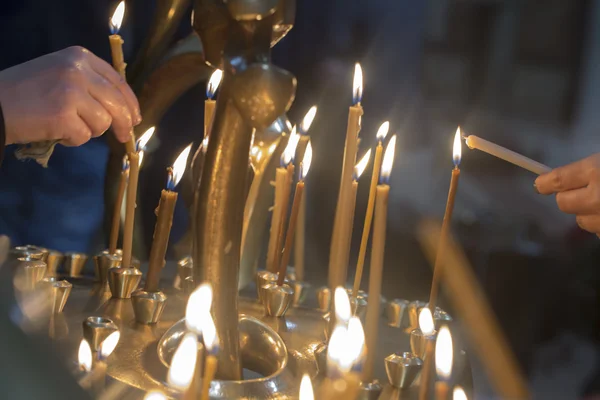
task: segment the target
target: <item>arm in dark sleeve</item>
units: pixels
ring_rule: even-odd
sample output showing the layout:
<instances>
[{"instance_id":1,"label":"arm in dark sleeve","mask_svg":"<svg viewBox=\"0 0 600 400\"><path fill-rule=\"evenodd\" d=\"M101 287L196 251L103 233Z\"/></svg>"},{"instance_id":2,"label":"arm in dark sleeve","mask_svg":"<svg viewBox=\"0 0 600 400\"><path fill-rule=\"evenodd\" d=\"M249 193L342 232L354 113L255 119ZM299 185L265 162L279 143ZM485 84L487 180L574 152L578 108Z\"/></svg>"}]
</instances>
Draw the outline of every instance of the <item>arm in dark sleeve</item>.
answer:
<instances>
[{"instance_id":1,"label":"arm in dark sleeve","mask_svg":"<svg viewBox=\"0 0 600 400\"><path fill-rule=\"evenodd\" d=\"M0 166L1 166L3 159L6 140L5 129L5 123L1 105L0 106Z\"/></svg>"}]
</instances>

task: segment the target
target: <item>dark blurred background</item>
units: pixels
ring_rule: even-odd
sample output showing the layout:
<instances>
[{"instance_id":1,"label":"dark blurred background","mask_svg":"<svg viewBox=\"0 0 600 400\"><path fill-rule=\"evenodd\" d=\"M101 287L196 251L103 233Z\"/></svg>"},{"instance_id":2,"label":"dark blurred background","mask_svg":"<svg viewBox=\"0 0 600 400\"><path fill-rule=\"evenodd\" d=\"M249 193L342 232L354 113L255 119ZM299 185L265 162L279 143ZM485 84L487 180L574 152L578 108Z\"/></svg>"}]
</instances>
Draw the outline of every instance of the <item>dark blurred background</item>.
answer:
<instances>
[{"instance_id":1,"label":"dark blurred background","mask_svg":"<svg viewBox=\"0 0 600 400\"><path fill-rule=\"evenodd\" d=\"M387 119L399 137L392 179L383 294L388 298L427 299L432 272L414 236L416 224L424 216L442 217L452 168L451 143L458 124L467 133L484 137L551 166L559 166L599 151L600 97L600 1L592 0L369 0L298 0L295 28L273 50L273 62L293 72L298 78L297 98L288 116L297 123L313 103L320 108L310 131L315 155L307 186L307 279L315 284L326 282L329 245L338 187L354 63L360 62L364 70L363 124L360 154L374 144L377 127ZM532 185L535 175L463 146L462 172L452 230L464 246L519 359L534 384L537 398L579 398L585 393L595 393L599 359L599 239L578 229L573 218L559 213L553 199L535 194ZM27 0L3 5L0 44L3 68L78 43L109 59L106 21L117 2L72 0L50 2ZM101 193L93 190L103 183L107 149L101 138L79 149L60 149L54 163L89 186L87 203L76 214L72 205L55 222L66 226L65 241L57 241L60 229L41 218L26 226L39 232L37 244L64 250L97 250L104 246L99 240L103 207ZM141 174L141 206L146 245L150 245L155 208L166 177L165 169L187 143L201 141L205 81L184 95L162 120ZM37 165L19 163L8 153L0 178L3 205L0 226L17 244L32 237L12 229L35 212L28 202L34 191L21 198L23 179L45 179ZM124 33L127 59L132 59L151 20L154 1L129 1ZM367 200L367 178L360 183L349 277L352 278ZM187 212L179 201L173 236L175 243L187 228ZM95 164L76 171L64 159L91 160L93 153ZM177 40L190 34L189 18L184 18ZM62 205L69 189L54 181L63 192L54 201ZM477 389L480 395L490 394L485 383ZM72 226L86 227L87 236L79 234ZM486 382L475 367L478 381Z\"/></svg>"}]
</instances>

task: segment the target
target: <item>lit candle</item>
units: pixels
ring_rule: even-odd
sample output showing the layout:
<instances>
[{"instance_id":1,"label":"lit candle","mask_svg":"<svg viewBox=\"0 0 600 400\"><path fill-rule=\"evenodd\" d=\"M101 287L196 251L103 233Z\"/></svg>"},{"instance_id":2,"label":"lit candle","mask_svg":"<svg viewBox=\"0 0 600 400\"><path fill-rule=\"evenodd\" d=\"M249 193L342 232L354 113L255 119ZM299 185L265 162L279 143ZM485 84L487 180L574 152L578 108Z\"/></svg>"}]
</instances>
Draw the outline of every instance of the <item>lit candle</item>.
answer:
<instances>
[{"instance_id":1,"label":"lit candle","mask_svg":"<svg viewBox=\"0 0 600 400\"><path fill-rule=\"evenodd\" d=\"M299 397L300 400L314 400L314 393L310 377L309 375L305 373L302 378L300 386Z\"/></svg>"},{"instance_id":2,"label":"lit candle","mask_svg":"<svg viewBox=\"0 0 600 400\"><path fill-rule=\"evenodd\" d=\"M275 193L267 257L267 269L272 272L276 272L278 268L280 256L280 251L282 243L283 230L285 223L285 217L287 214L292 181L293 179L294 167L293 162L294 156L300 137L296 132L296 128L294 126L288 140L288 143L281 156L281 166L276 168L275 187Z\"/></svg>"},{"instance_id":3,"label":"lit candle","mask_svg":"<svg viewBox=\"0 0 600 400\"><path fill-rule=\"evenodd\" d=\"M449 392L449 381L452 373L453 355L453 345L450 331L446 325L440 328L437 338L435 348L435 366L438 377L438 380L435 384L435 396L436 400L448 400Z\"/></svg>"},{"instance_id":4,"label":"lit candle","mask_svg":"<svg viewBox=\"0 0 600 400\"><path fill-rule=\"evenodd\" d=\"M372 176L370 186L368 202L363 229L357 264L353 289L353 297L356 298L360 287L369 236L375 203L376 188L378 183L382 157L383 155L383 142L389 130L389 122L385 121L380 127L376 135L377 143L375 154Z\"/></svg>"},{"instance_id":5,"label":"lit candle","mask_svg":"<svg viewBox=\"0 0 600 400\"><path fill-rule=\"evenodd\" d=\"M539 175L550 172L551 168L529 158L510 150L488 141L473 135L465 137L466 144L471 149L477 149L525 169Z\"/></svg>"},{"instance_id":6,"label":"lit candle","mask_svg":"<svg viewBox=\"0 0 600 400\"><path fill-rule=\"evenodd\" d=\"M116 331L109 335L101 344L98 353L98 357L92 368L93 368L92 375L93 375L92 382L92 389L96 396L97 396L104 390L105 386L107 367L106 360L115 349L120 339L120 332Z\"/></svg>"},{"instance_id":7,"label":"lit candle","mask_svg":"<svg viewBox=\"0 0 600 400\"><path fill-rule=\"evenodd\" d=\"M297 281L304 281L304 271L305 241L306 207L306 196L303 196L300 205L298 219L296 225L296 229L294 251L294 265ZM304 117L302 122L299 126L300 139L296 153L296 159L301 162L304 158L304 154L310 140L310 135L307 134L310 127L316 115L317 110L317 106L312 106Z\"/></svg>"},{"instance_id":8,"label":"lit candle","mask_svg":"<svg viewBox=\"0 0 600 400\"><path fill-rule=\"evenodd\" d=\"M356 165L354 169L353 179L351 185L344 203L347 206L348 214L340 218L340 230L337 236L337 245L332 248L333 252L330 256L330 263L342 278L340 284L343 285L346 281L346 277L349 259L352 235L357 192L358 188L358 181L365 169L370 159L371 152L370 148L367 152Z\"/></svg>"},{"instance_id":9,"label":"lit candle","mask_svg":"<svg viewBox=\"0 0 600 400\"><path fill-rule=\"evenodd\" d=\"M155 127L150 127L137 142L135 151L128 153L129 164L130 168L128 185L127 188L126 207L125 222L123 240L123 244L122 267L131 267L134 225L136 202L140 162L140 151L144 150L146 145L154 133Z\"/></svg>"},{"instance_id":10,"label":"lit candle","mask_svg":"<svg viewBox=\"0 0 600 400\"><path fill-rule=\"evenodd\" d=\"M78 355L78 360L79 370L85 374L79 381L80 386L85 389L89 389L91 384L89 375L92 368L92 353L91 348L88 342L84 339L82 339L79 346Z\"/></svg>"},{"instance_id":11,"label":"lit candle","mask_svg":"<svg viewBox=\"0 0 600 400\"><path fill-rule=\"evenodd\" d=\"M425 345L424 362L420 380L419 396L419 400L428 400L431 387L431 377L432 373L435 344L435 340L426 340ZM432 314L430 309L426 307L423 307L419 315L419 326L422 332L425 337L432 336L435 332L435 327Z\"/></svg>"},{"instance_id":12,"label":"lit candle","mask_svg":"<svg viewBox=\"0 0 600 400\"><path fill-rule=\"evenodd\" d=\"M149 392L144 396L144 400L167 400L166 396L161 391L155 390L153 390Z\"/></svg>"},{"instance_id":13,"label":"lit candle","mask_svg":"<svg viewBox=\"0 0 600 400\"><path fill-rule=\"evenodd\" d=\"M287 267L289 262L295 234L296 232L296 224L298 217L301 203L303 198L303 194L305 183L305 179L308 173L312 159L312 147L309 141L303 160L300 164L300 179L296 186L290 219L287 231L283 253L279 267L279 272L277 284L281 286L283 284L286 274Z\"/></svg>"},{"instance_id":14,"label":"lit candle","mask_svg":"<svg viewBox=\"0 0 600 400\"><path fill-rule=\"evenodd\" d=\"M458 386L456 386L453 391L453 400L468 400L468 398L465 392L462 387Z\"/></svg>"},{"instance_id":15,"label":"lit candle","mask_svg":"<svg viewBox=\"0 0 600 400\"><path fill-rule=\"evenodd\" d=\"M434 314L439 293L440 278L442 273L443 263L443 252L445 248L447 238L449 233L454 206L458 185L460 173L459 165L461 160L461 134L460 127L458 127L454 138L453 149L453 157L454 167L452 171L450 186L447 201L442 228L442 232L434 266L433 276L430 294L429 307Z\"/></svg>"},{"instance_id":16,"label":"lit candle","mask_svg":"<svg viewBox=\"0 0 600 400\"><path fill-rule=\"evenodd\" d=\"M205 100L204 117L204 137L206 141L209 137L213 119L214 115L214 111L216 106L216 101L213 99L216 91L221 81L223 73L220 69L216 69L211 76L208 83L206 93L208 98Z\"/></svg>"},{"instance_id":17,"label":"lit candle","mask_svg":"<svg viewBox=\"0 0 600 400\"><path fill-rule=\"evenodd\" d=\"M205 362L204 374L202 382L201 400L209 400L209 393L210 385L216 374L218 363L217 355L219 347L219 343L215 325L211 313L207 312L203 314L204 319L202 323L202 334L207 354Z\"/></svg>"},{"instance_id":18,"label":"lit candle","mask_svg":"<svg viewBox=\"0 0 600 400\"><path fill-rule=\"evenodd\" d=\"M148 272L145 284L145 290L148 292L157 292L160 278L160 272L164 266L166 253L172 224L173 217L178 195L174 190L181 179L185 170L191 146L191 143L180 153L173 165L168 171L167 189L162 190L160 201L156 211L157 217L148 264Z\"/></svg>"},{"instance_id":19,"label":"lit candle","mask_svg":"<svg viewBox=\"0 0 600 400\"><path fill-rule=\"evenodd\" d=\"M123 47L124 42L122 38L119 34L120 27L121 27L125 12L125 2L124 0L119 3L112 16L109 20L109 24L111 35L109 35L109 40L111 51L113 66L123 79L126 79L126 63L124 62ZM131 153L135 151L135 139L132 131L131 139L126 144L126 153Z\"/></svg>"},{"instance_id":20,"label":"lit candle","mask_svg":"<svg viewBox=\"0 0 600 400\"><path fill-rule=\"evenodd\" d=\"M122 171L120 177L116 200L114 206L111 230L109 241L109 252L111 255L116 253L118 239L120 227L120 222L121 220L120 215L124 196L128 178L129 174L129 164L126 155L123 159L123 166Z\"/></svg>"},{"instance_id":21,"label":"lit candle","mask_svg":"<svg viewBox=\"0 0 600 400\"><path fill-rule=\"evenodd\" d=\"M350 301L348 295L347 291L343 287L339 286L334 290L334 314L333 312L334 319L332 319L332 323L331 327L335 329L335 326L340 325L346 327L352 314Z\"/></svg>"},{"instance_id":22,"label":"lit candle","mask_svg":"<svg viewBox=\"0 0 600 400\"><path fill-rule=\"evenodd\" d=\"M385 248L387 211L389 195L389 187L388 183L393 164L394 158L396 139L395 134L390 140L385 151L383 159L380 183L376 186L375 212L369 281L369 300L367 303L367 308L365 320L366 326L366 345L368 350L363 375L363 382L372 382L374 375L374 366L377 346L378 334L379 318L381 314L380 307L380 301Z\"/></svg>"},{"instance_id":23,"label":"lit candle","mask_svg":"<svg viewBox=\"0 0 600 400\"><path fill-rule=\"evenodd\" d=\"M187 332L183 337L172 358L170 367L167 376L167 381L170 386L184 393L184 398L189 399L195 398L196 390L193 384L196 367L200 362L197 358L197 349L198 345L196 333Z\"/></svg>"},{"instance_id":24,"label":"lit candle","mask_svg":"<svg viewBox=\"0 0 600 400\"><path fill-rule=\"evenodd\" d=\"M351 197L353 168L356 162L356 158L358 143L358 139L363 111L361 104L362 94L362 70L358 62L355 66L355 71L353 85L353 104L349 109L346 139L345 145L340 187L334 220L334 225L331 242L329 266L329 287L333 288L344 285L346 280L345 272L347 271L347 263L344 267L335 256L341 253L336 247L344 244L340 242L339 237L343 232L342 222L351 218L352 211L347 201Z\"/></svg>"}]
</instances>

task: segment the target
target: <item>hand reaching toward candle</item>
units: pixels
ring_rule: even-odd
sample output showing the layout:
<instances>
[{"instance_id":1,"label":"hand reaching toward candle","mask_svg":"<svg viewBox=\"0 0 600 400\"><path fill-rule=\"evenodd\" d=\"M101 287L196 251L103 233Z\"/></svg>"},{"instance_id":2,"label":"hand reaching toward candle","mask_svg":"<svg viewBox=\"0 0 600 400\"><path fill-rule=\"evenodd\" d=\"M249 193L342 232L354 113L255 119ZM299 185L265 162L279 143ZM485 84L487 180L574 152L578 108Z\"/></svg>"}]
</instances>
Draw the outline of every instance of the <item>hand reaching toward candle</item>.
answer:
<instances>
[{"instance_id":1,"label":"hand reaching toward candle","mask_svg":"<svg viewBox=\"0 0 600 400\"><path fill-rule=\"evenodd\" d=\"M566 213L576 215L577 224L583 229L592 233L600 234L600 152L582 160L555 169L538 177L535 182L537 190L542 194L556 194L556 199L559 209Z\"/></svg>"},{"instance_id":2,"label":"hand reaching toward candle","mask_svg":"<svg viewBox=\"0 0 600 400\"><path fill-rule=\"evenodd\" d=\"M127 84L112 67L89 51L81 47L70 47L10 68L0 72L0 103L4 115L6 144L36 142L46 140L60 140L63 145L78 146L86 142L92 137L100 136L112 125L115 134L119 141L126 142L130 137L132 127L142 121L138 101Z\"/></svg>"}]
</instances>

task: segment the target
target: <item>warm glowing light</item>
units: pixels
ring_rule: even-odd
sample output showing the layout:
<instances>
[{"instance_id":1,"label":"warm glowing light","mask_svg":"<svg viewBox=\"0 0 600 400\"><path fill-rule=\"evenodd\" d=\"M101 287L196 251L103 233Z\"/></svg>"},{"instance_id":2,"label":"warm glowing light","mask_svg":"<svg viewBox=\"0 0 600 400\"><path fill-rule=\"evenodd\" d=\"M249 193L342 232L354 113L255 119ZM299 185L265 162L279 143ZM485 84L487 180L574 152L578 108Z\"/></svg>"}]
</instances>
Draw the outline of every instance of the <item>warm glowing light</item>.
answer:
<instances>
[{"instance_id":1,"label":"warm glowing light","mask_svg":"<svg viewBox=\"0 0 600 400\"><path fill-rule=\"evenodd\" d=\"M351 309L350 302L347 291L342 287L340 286L335 289L334 296L335 315L338 324L347 324L351 316Z\"/></svg>"},{"instance_id":2,"label":"warm glowing light","mask_svg":"<svg viewBox=\"0 0 600 400\"><path fill-rule=\"evenodd\" d=\"M328 373L336 372L340 374L344 374L348 372L352 365L352 361L347 355L347 335L348 337L347 330L343 325L337 325L332 332L327 349L327 357Z\"/></svg>"},{"instance_id":3,"label":"warm glowing light","mask_svg":"<svg viewBox=\"0 0 600 400\"><path fill-rule=\"evenodd\" d=\"M458 167L459 163L460 164L462 152L461 143L461 132L460 127L458 127L454 138L453 151L453 159L454 165Z\"/></svg>"},{"instance_id":4,"label":"warm glowing light","mask_svg":"<svg viewBox=\"0 0 600 400\"><path fill-rule=\"evenodd\" d=\"M382 142L385 138L387 135L389 131L389 121L385 121L380 126L376 135L376 139L380 142Z\"/></svg>"},{"instance_id":5,"label":"warm glowing light","mask_svg":"<svg viewBox=\"0 0 600 400\"><path fill-rule=\"evenodd\" d=\"M218 349L218 345L219 343L215 324L210 312L205 312L207 313L202 313L202 318L201 322L202 326L202 333L204 344L208 353L214 354Z\"/></svg>"},{"instance_id":6,"label":"warm glowing light","mask_svg":"<svg viewBox=\"0 0 600 400\"><path fill-rule=\"evenodd\" d=\"M144 400L166 400L166 397L162 392L158 391L150 391L145 395Z\"/></svg>"},{"instance_id":7,"label":"warm glowing light","mask_svg":"<svg viewBox=\"0 0 600 400\"><path fill-rule=\"evenodd\" d=\"M309 375L305 373L302 378L300 386L299 399L302 400L314 400L314 393L310 377Z\"/></svg>"},{"instance_id":8,"label":"warm glowing light","mask_svg":"<svg viewBox=\"0 0 600 400\"><path fill-rule=\"evenodd\" d=\"M86 372L90 371L92 367L92 352L89 343L84 339L82 339L79 347L78 354L78 362L80 369Z\"/></svg>"},{"instance_id":9,"label":"warm glowing light","mask_svg":"<svg viewBox=\"0 0 600 400\"><path fill-rule=\"evenodd\" d=\"M119 31L124 17L125 11L125 1L123 0L118 5L109 21L110 28L111 34L117 34Z\"/></svg>"},{"instance_id":10,"label":"warm glowing light","mask_svg":"<svg viewBox=\"0 0 600 400\"><path fill-rule=\"evenodd\" d=\"M199 335L202 333L202 325L205 319L206 314L210 315L210 310L212 303L213 294L212 287L209 283L203 283L194 290L190 296L187 303L185 316L186 320L186 326L192 331Z\"/></svg>"},{"instance_id":11,"label":"warm glowing light","mask_svg":"<svg viewBox=\"0 0 600 400\"><path fill-rule=\"evenodd\" d=\"M366 168L370 159L371 153L371 149L368 150L368 151L362 158L355 166L354 171L354 180L358 180Z\"/></svg>"},{"instance_id":12,"label":"warm glowing light","mask_svg":"<svg viewBox=\"0 0 600 400\"><path fill-rule=\"evenodd\" d=\"M431 312L428 307L423 307L419 315L419 326L421 330L424 335L429 335L433 334L435 330L433 318Z\"/></svg>"},{"instance_id":13,"label":"warm glowing light","mask_svg":"<svg viewBox=\"0 0 600 400\"><path fill-rule=\"evenodd\" d=\"M138 139L137 144L137 151L144 150L145 150L147 144L153 135L155 131L155 127L154 126L150 128Z\"/></svg>"},{"instance_id":14,"label":"warm glowing light","mask_svg":"<svg viewBox=\"0 0 600 400\"><path fill-rule=\"evenodd\" d=\"M364 330L361 322L358 317L354 316L349 320L347 332L347 348L346 353L350 360L351 360L352 364L356 364L364 350L365 336Z\"/></svg>"},{"instance_id":15,"label":"warm glowing light","mask_svg":"<svg viewBox=\"0 0 600 400\"><path fill-rule=\"evenodd\" d=\"M382 163L381 172L381 182L387 182L389 178L392 168L394 160L395 149L396 141L396 134L390 140L386 148L383 159Z\"/></svg>"},{"instance_id":16,"label":"warm glowing light","mask_svg":"<svg viewBox=\"0 0 600 400\"><path fill-rule=\"evenodd\" d=\"M457 386L456 386L453 391L453 400L468 400L466 394L462 388L463 387Z\"/></svg>"},{"instance_id":17,"label":"warm glowing light","mask_svg":"<svg viewBox=\"0 0 600 400\"><path fill-rule=\"evenodd\" d=\"M275 144L274 142L268 149L268 154L271 155L275 150L277 146L276 142Z\"/></svg>"},{"instance_id":18,"label":"warm glowing light","mask_svg":"<svg viewBox=\"0 0 600 400\"><path fill-rule=\"evenodd\" d=\"M175 161L173 165L173 169L171 183L171 187L169 187L169 190L173 190L177 186L184 174L192 144L189 144L179 155Z\"/></svg>"},{"instance_id":19,"label":"warm glowing light","mask_svg":"<svg viewBox=\"0 0 600 400\"><path fill-rule=\"evenodd\" d=\"M211 99L213 98L216 91L222 79L223 72L219 69L216 69L211 76L209 82L207 86L207 91L206 93L208 98Z\"/></svg>"},{"instance_id":20,"label":"warm glowing light","mask_svg":"<svg viewBox=\"0 0 600 400\"><path fill-rule=\"evenodd\" d=\"M453 345L450 331L447 326L443 326L439 331L436 341L435 356L435 365L437 374L440 378L445 380L449 379L452 371L453 357Z\"/></svg>"},{"instance_id":21,"label":"warm glowing light","mask_svg":"<svg viewBox=\"0 0 600 400\"><path fill-rule=\"evenodd\" d=\"M180 390L184 390L188 388L194 375L197 358L197 339L195 333L187 333L181 341L173 356L167 377L167 382L173 387Z\"/></svg>"},{"instance_id":22,"label":"warm glowing light","mask_svg":"<svg viewBox=\"0 0 600 400\"><path fill-rule=\"evenodd\" d=\"M142 150L138 152L138 164L140 168L142 165L145 153L143 150Z\"/></svg>"},{"instance_id":23,"label":"warm glowing light","mask_svg":"<svg viewBox=\"0 0 600 400\"><path fill-rule=\"evenodd\" d=\"M317 106L312 106L309 110L304 117L302 122L300 125L299 132L302 134L306 133L310 128L315 117L317 112Z\"/></svg>"},{"instance_id":24,"label":"warm glowing light","mask_svg":"<svg viewBox=\"0 0 600 400\"><path fill-rule=\"evenodd\" d=\"M358 104L362 101L363 83L363 78L362 69L359 63L355 63L355 69L353 83L353 104Z\"/></svg>"},{"instance_id":25,"label":"warm glowing light","mask_svg":"<svg viewBox=\"0 0 600 400\"><path fill-rule=\"evenodd\" d=\"M305 151L304 157L302 161L301 172L301 178L303 181L306 177L310 168L312 161L312 154L313 154L311 142L309 140L309 142Z\"/></svg>"},{"instance_id":26,"label":"warm glowing light","mask_svg":"<svg viewBox=\"0 0 600 400\"><path fill-rule=\"evenodd\" d=\"M120 337L120 332L116 331L109 335L101 344L99 350L99 356L101 359L105 359L109 357L112 353L116 347L119 341Z\"/></svg>"},{"instance_id":27,"label":"warm glowing light","mask_svg":"<svg viewBox=\"0 0 600 400\"><path fill-rule=\"evenodd\" d=\"M286 166L293 161L295 153L300 137L300 136L296 131L296 126L294 126L291 131L287 146L286 146L281 157L282 166Z\"/></svg>"}]
</instances>

